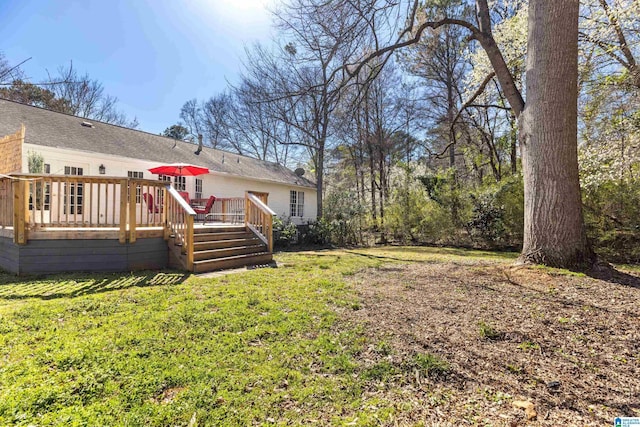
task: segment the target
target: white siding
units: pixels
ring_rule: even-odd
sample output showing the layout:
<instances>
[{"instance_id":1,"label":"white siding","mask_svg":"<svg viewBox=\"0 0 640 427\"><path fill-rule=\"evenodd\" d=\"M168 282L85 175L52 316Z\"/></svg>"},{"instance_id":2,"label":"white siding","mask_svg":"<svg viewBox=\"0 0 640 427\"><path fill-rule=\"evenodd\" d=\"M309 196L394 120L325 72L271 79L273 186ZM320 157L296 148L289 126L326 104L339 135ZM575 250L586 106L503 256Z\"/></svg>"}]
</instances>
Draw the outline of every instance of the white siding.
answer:
<instances>
[{"instance_id":1,"label":"white siding","mask_svg":"<svg viewBox=\"0 0 640 427\"><path fill-rule=\"evenodd\" d=\"M297 217L292 219L294 223L301 224L315 220L317 216L316 203L316 190L311 188L245 178L213 172L209 174L199 176L203 181L203 198L213 194L218 197L244 197L245 191L252 191L269 193L268 204L279 216L289 217L290 211L290 190L304 191L304 218ZM23 171L28 173L28 152L40 153L44 158L44 163L49 164L51 174L64 175L64 166L74 166L83 168L84 175L99 176L99 166L104 164L106 171L104 176L115 177L127 177L128 171L143 171L145 179L157 179L157 175L151 174L147 169L158 166L158 162L154 162L73 150L34 145L25 143L23 149ZM192 197L195 192L195 177L186 177L186 189Z\"/></svg>"}]
</instances>

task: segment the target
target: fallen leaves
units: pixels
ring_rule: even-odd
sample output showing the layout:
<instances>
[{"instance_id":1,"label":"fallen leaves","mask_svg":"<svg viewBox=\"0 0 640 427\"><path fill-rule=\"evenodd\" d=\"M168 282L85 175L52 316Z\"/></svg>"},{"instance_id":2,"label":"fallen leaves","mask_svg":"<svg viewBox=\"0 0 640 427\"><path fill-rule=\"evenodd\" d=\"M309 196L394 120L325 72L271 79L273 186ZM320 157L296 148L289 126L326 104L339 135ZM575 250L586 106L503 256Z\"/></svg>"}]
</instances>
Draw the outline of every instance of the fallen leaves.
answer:
<instances>
[{"instance_id":1,"label":"fallen leaves","mask_svg":"<svg viewBox=\"0 0 640 427\"><path fill-rule=\"evenodd\" d=\"M517 400L512 402L512 406L519 409L524 409L527 420L530 421L536 419L537 415L534 404L532 402L528 401Z\"/></svg>"},{"instance_id":2,"label":"fallen leaves","mask_svg":"<svg viewBox=\"0 0 640 427\"><path fill-rule=\"evenodd\" d=\"M385 381L384 387L372 386L381 395L379 399L396 400L406 407L395 417L401 425L423 422L435 424L457 421L503 425L517 425L534 420L537 426L573 425L598 426L607 423L620 412L618 408L635 406L627 390L640 390L640 372L637 345L640 339L638 317L632 306L640 297L640 286L627 286L582 276L554 274L534 268L516 268L488 263L462 266L454 263L423 263L368 270L355 275L352 282L360 296L360 311L346 310L342 314L355 324L363 324L370 344L359 357L371 366L383 360L400 367L417 354L433 353L452 366L447 378L436 379L422 376L411 370L398 378L394 375ZM479 321L503 333L500 340L482 339ZM384 355L374 351L379 342L385 342L388 348ZM514 400L509 396L522 396Z\"/></svg>"}]
</instances>

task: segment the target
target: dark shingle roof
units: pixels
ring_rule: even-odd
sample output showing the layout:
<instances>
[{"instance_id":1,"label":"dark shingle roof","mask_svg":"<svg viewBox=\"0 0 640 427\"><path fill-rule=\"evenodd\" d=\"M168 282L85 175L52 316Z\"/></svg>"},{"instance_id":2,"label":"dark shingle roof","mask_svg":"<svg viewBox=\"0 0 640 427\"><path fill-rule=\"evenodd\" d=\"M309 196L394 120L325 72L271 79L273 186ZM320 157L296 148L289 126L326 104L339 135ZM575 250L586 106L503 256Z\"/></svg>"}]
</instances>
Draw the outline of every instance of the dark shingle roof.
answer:
<instances>
[{"instance_id":1,"label":"dark shingle roof","mask_svg":"<svg viewBox=\"0 0 640 427\"><path fill-rule=\"evenodd\" d=\"M211 171L255 179L260 179L295 185L315 188L315 184L306 178L298 176L292 171L278 164L215 149L205 147L200 154L195 154L198 145L174 139L56 112L11 101L0 99L0 137L16 132L22 123L26 128L25 142L30 144L86 151L164 163L173 163L182 162L208 167ZM93 127L83 126L83 122L91 123Z\"/></svg>"}]
</instances>

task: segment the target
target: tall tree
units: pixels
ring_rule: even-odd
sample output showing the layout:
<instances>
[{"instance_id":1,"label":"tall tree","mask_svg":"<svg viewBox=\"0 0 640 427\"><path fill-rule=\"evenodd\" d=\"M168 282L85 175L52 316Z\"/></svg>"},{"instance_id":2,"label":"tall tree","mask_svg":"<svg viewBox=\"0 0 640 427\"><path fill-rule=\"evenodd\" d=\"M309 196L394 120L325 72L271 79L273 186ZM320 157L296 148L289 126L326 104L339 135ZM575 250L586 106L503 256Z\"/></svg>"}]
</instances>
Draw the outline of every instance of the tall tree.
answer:
<instances>
[{"instance_id":1,"label":"tall tree","mask_svg":"<svg viewBox=\"0 0 640 427\"><path fill-rule=\"evenodd\" d=\"M50 110L61 112L67 112L69 109L69 101L57 97L55 93L48 89L19 79L11 81L11 84L5 87L0 87L0 97L14 101Z\"/></svg>"},{"instance_id":2,"label":"tall tree","mask_svg":"<svg viewBox=\"0 0 640 427\"><path fill-rule=\"evenodd\" d=\"M257 82L266 89L264 102L273 106L279 119L285 122L295 134L290 142L307 148L314 167L317 192L316 206L318 216L322 217L326 155L331 147L334 112L339 105L345 53L354 48L354 22L357 18L352 7L347 3L335 8L333 3L322 0L291 0L276 15L276 23L282 34L283 41L276 55L259 48L255 49L247 67L248 81Z\"/></svg>"},{"instance_id":3,"label":"tall tree","mask_svg":"<svg viewBox=\"0 0 640 427\"><path fill-rule=\"evenodd\" d=\"M523 172L526 190L525 203L525 229L523 250L521 256L523 262L543 263L554 266L584 268L593 264L594 256L586 238L581 207L577 157L577 48L579 0L548 1L544 0L529 0L527 79L527 93L531 103L527 106L492 32L492 16L487 0L476 0L476 22L446 16L420 22L416 21L421 2L417 0L410 3L407 16L409 25L400 31L396 41L359 58L355 64L348 68L351 75L356 76L368 62L375 58L387 57L398 49L417 43L426 29L436 29L444 25L456 25L467 29L470 39L476 40L485 51L503 92L519 122L520 137L523 154ZM367 9L364 0L360 3L361 19L370 22L391 11L398 12L390 1L383 1L381 6Z\"/></svg>"},{"instance_id":4,"label":"tall tree","mask_svg":"<svg viewBox=\"0 0 640 427\"><path fill-rule=\"evenodd\" d=\"M203 122L202 111L202 107L196 98L186 101L182 107L180 113L181 124L187 129L191 137L196 138L202 133Z\"/></svg>"},{"instance_id":5,"label":"tall tree","mask_svg":"<svg viewBox=\"0 0 640 427\"><path fill-rule=\"evenodd\" d=\"M230 145L227 140L228 136L228 117L233 106L231 98L227 93L222 93L212 97L203 104L201 108L201 116L203 133L209 145L214 148L226 148Z\"/></svg>"},{"instance_id":6,"label":"tall tree","mask_svg":"<svg viewBox=\"0 0 640 427\"><path fill-rule=\"evenodd\" d=\"M522 123L520 132L525 190L525 208L524 243L521 257L522 261L565 267L590 267L594 260L594 255L587 241L583 220L577 156L578 36L579 0L565 0L561 2L550 2L542 0L530 0L529 7L528 47L526 83L527 102L521 119Z\"/></svg>"},{"instance_id":7,"label":"tall tree","mask_svg":"<svg viewBox=\"0 0 640 427\"><path fill-rule=\"evenodd\" d=\"M0 51L0 86L10 85L12 81L20 80L24 79L24 74L20 66L22 63L15 65L12 64L8 61L3 52Z\"/></svg>"},{"instance_id":8,"label":"tall tree","mask_svg":"<svg viewBox=\"0 0 640 427\"><path fill-rule=\"evenodd\" d=\"M117 108L118 99L105 93L103 85L98 80L92 79L87 74L81 75L71 65L67 67L59 67L57 76L53 77L47 85L57 98L65 101L65 108L61 112L130 128L138 128L138 122L136 118L131 120Z\"/></svg>"},{"instance_id":9,"label":"tall tree","mask_svg":"<svg viewBox=\"0 0 640 427\"><path fill-rule=\"evenodd\" d=\"M185 140L189 136L189 132L187 128L179 124L175 124L163 130L162 135L167 137L179 140Z\"/></svg>"},{"instance_id":10,"label":"tall tree","mask_svg":"<svg viewBox=\"0 0 640 427\"><path fill-rule=\"evenodd\" d=\"M456 169L456 144L453 126L453 121L460 108L464 80L470 67L468 57L465 53L466 35L465 29L457 26L443 26L429 33L425 32L416 44L408 47L408 53L402 57L409 72L421 78L425 92L426 101L429 105L429 117L432 130L442 136L438 140L442 142L438 150L448 146L449 158L449 167ZM467 5L449 1L437 4L422 12L426 15L453 16L464 20L471 15L471 11Z\"/></svg>"},{"instance_id":11,"label":"tall tree","mask_svg":"<svg viewBox=\"0 0 640 427\"><path fill-rule=\"evenodd\" d=\"M59 68L56 76L50 76L47 82L33 83L24 78L19 66L9 66L4 56L0 54L0 95L4 98L46 109L131 128L138 128L138 122L136 118L131 120L117 108L117 98L106 94L102 85L98 80L91 79L87 74L80 76L72 66Z\"/></svg>"},{"instance_id":12,"label":"tall tree","mask_svg":"<svg viewBox=\"0 0 640 427\"><path fill-rule=\"evenodd\" d=\"M624 83L640 88L640 65L638 61L638 35L640 31L640 22L638 18L640 11L640 3L636 0L583 0L584 16L581 20L579 37L598 51L595 60L598 67L618 69Z\"/></svg>"}]
</instances>

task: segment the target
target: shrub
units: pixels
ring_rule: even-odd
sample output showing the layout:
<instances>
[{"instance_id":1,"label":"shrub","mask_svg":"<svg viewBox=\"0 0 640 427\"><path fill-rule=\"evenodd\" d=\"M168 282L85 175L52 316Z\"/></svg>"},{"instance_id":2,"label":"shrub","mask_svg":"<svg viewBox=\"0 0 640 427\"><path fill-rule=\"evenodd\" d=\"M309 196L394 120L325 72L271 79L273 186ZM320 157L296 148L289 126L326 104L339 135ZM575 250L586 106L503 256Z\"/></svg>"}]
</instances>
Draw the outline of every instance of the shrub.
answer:
<instances>
[{"instance_id":1,"label":"shrub","mask_svg":"<svg viewBox=\"0 0 640 427\"><path fill-rule=\"evenodd\" d=\"M522 177L518 175L504 179L498 183L482 187L469 196L473 206L471 219L467 224L469 232L473 239L491 247L510 247L522 245L524 214L524 195Z\"/></svg>"},{"instance_id":2,"label":"shrub","mask_svg":"<svg viewBox=\"0 0 640 427\"><path fill-rule=\"evenodd\" d=\"M421 240L424 219L427 215L427 207L428 199L425 191L420 188L397 188L392 191L384 220L384 229L385 233L390 234L395 240L403 242L409 241L414 242Z\"/></svg>"},{"instance_id":3,"label":"shrub","mask_svg":"<svg viewBox=\"0 0 640 427\"><path fill-rule=\"evenodd\" d=\"M609 262L634 263L640 262L640 180L632 180L625 182L610 180L603 182L597 186L588 187L583 193L583 201L587 234L598 254Z\"/></svg>"},{"instance_id":4,"label":"shrub","mask_svg":"<svg viewBox=\"0 0 640 427\"><path fill-rule=\"evenodd\" d=\"M471 220L468 224L472 237L479 238L486 244L493 246L497 245L499 241L503 239L505 232L503 221L503 209L497 205L495 194L490 192L476 196L472 194L470 197L473 204L473 215Z\"/></svg>"},{"instance_id":5,"label":"shrub","mask_svg":"<svg viewBox=\"0 0 640 427\"><path fill-rule=\"evenodd\" d=\"M292 223L290 218L282 218L278 216L274 216L273 221L273 230L274 246L282 248L283 247L288 247L290 243L295 242L298 234L298 231L296 225Z\"/></svg>"},{"instance_id":6,"label":"shrub","mask_svg":"<svg viewBox=\"0 0 640 427\"><path fill-rule=\"evenodd\" d=\"M325 218L320 218L319 220L309 223L304 229L301 239L304 243L309 244L325 245L331 243L331 230L330 225Z\"/></svg>"},{"instance_id":7,"label":"shrub","mask_svg":"<svg viewBox=\"0 0 640 427\"><path fill-rule=\"evenodd\" d=\"M359 201L357 195L350 191L335 191L328 194L324 200L324 207L323 216L314 233L319 237L324 237L329 236L329 242L336 244L340 246L361 244L363 241L363 231L366 221L365 210Z\"/></svg>"}]
</instances>

